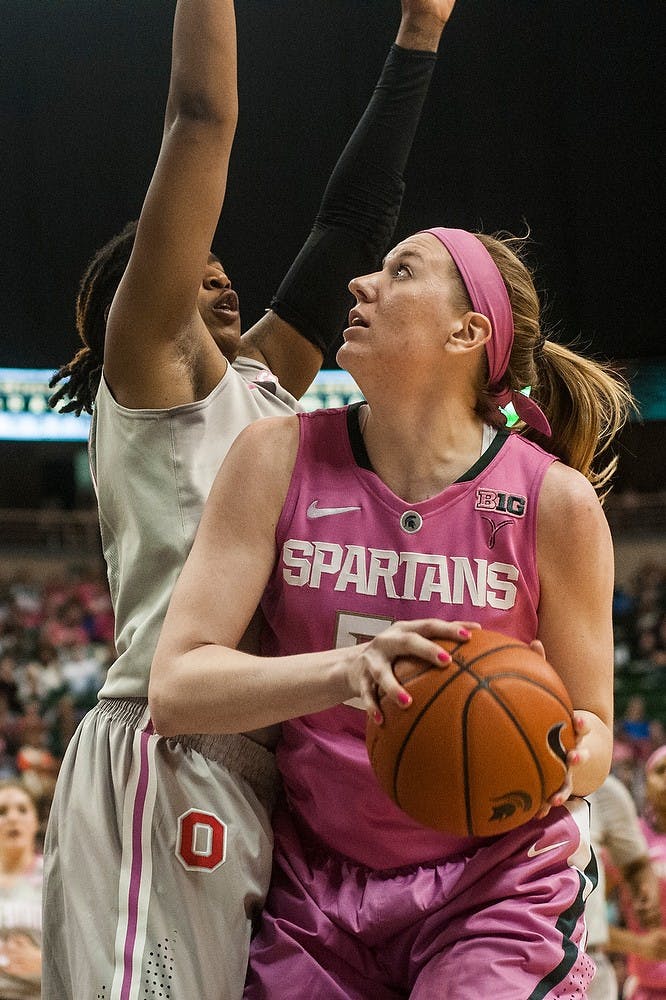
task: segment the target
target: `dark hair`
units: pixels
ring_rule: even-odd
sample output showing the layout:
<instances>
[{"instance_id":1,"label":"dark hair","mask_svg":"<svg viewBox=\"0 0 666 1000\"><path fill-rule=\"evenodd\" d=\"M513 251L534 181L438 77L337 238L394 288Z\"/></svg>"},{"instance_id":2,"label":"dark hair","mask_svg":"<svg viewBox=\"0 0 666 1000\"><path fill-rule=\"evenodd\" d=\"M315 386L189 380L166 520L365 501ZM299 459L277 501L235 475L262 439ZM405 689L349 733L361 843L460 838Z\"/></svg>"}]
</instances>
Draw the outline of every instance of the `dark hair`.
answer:
<instances>
[{"instance_id":1,"label":"dark hair","mask_svg":"<svg viewBox=\"0 0 666 1000\"><path fill-rule=\"evenodd\" d=\"M550 439L524 424L519 430L522 434L582 473L592 484L602 501L610 489L610 482L617 466L617 455L607 459L605 453L635 405L627 384L610 366L590 359L548 338L541 324L541 307L532 272L522 258L526 240L502 233L491 236L475 233L491 255L502 276L509 295L514 321L514 340L505 384L516 391L530 385L532 395L548 417L552 430ZM477 410L487 422L497 424L502 418L488 396L485 383L480 388Z\"/></svg>"},{"instance_id":2,"label":"dark hair","mask_svg":"<svg viewBox=\"0 0 666 1000\"><path fill-rule=\"evenodd\" d=\"M137 221L131 221L120 232L99 249L88 265L81 279L76 302L76 330L83 345L71 360L57 371L49 382L51 389L61 383L48 402L51 407L57 407L64 412L74 412L78 416L84 411L91 413L101 377L104 354L104 343L108 310L128 263L136 235ZM65 405L57 406L65 399L69 400Z\"/></svg>"}]
</instances>

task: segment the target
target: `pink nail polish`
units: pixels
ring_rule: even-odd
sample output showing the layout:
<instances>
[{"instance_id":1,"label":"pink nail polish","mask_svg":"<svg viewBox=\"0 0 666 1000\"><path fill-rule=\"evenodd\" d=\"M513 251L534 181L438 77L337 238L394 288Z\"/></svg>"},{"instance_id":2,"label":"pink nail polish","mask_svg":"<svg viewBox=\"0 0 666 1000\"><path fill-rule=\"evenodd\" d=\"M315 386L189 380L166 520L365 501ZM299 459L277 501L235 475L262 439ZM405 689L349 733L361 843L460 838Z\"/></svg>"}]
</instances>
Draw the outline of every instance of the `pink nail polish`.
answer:
<instances>
[{"instance_id":1,"label":"pink nail polish","mask_svg":"<svg viewBox=\"0 0 666 1000\"><path fill-rule=\"evenodd\" d=\"M412 701L411 696L405 692L400 692L398 695L398 699L399 703L405 706L410 705Z\"/></svg>"},{"instance_id":2,"label":"pink nail polish","mask_svg":"<svg viewBox=\"0 0 666 1000\"><path fill-rule=\"evenodd\" d=\"M451 655L445 650L441 650L438 654L438 660L443 663L450 663L452 659Z\"/></svg>"},{"instance_id":3,"label":"pink nail polish","mask_svg":"<svg viewBox=\"0 0 666 1000\"><path fill-rule=\"evenodd\" d=\"M458 633L459 637L464 638L469 638L471 634L471 632L467 629L463 627L462 627L458 629Z\"/></svg>"},{"instance_id":4,"label":"pink nail polish","mask_svg":"<svg viewBox=\"0 0 666 1000\"><path fill-rule=\"evenodd\" d=\"M380 725L383 721L381 712L377 710L377 711L374 712L373 716L374 722L378 725Z\"/></svg>"}]
</instances>

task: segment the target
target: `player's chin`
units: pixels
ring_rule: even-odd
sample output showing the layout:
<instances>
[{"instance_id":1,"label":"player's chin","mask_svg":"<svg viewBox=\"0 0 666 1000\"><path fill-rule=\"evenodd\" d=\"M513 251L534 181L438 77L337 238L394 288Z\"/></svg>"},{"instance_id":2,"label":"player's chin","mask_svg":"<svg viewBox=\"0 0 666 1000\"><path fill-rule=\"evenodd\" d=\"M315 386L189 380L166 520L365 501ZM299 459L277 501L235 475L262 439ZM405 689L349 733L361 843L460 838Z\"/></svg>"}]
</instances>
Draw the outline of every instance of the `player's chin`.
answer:
<instances>
[{"instance_id":1,"label":"player's chin","mask_svg":"<svg viewBox=\"0 0 666 1000\"><path fill-rule=\"evenodd\" d=\"M232 325L226 325L216 324L214 328L209 328L216 345L222 354L232 363L240 352L241 345L240 332L240 318Z\"/></svg>"},{"instance_id":2,"label":"player's chin","mask_svg":"<svg viewBox=\"0 0 666 1000\"><path fill-rule=\"evenodd\" d=\"M360 356L361 346L352 336L348 341L345 336L348 331L343 332L343 342L336 354L336 361L340 367L347 371L354 377L355 360L356 362Z\"/></svg>"}]
</instances>

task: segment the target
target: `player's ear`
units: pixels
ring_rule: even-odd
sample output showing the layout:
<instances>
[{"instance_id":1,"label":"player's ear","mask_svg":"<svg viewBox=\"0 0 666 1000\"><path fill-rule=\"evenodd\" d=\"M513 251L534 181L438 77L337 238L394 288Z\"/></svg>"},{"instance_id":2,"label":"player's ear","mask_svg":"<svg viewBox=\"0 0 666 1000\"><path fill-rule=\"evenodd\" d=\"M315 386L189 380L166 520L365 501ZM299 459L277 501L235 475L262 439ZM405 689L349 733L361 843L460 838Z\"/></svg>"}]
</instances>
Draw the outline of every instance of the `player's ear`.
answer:
<instances>
[{"instance_id":1,"label":"player's ear","mask_svg":"<svg viewBox=\"0 0 666 1000\"><path fill-rule=\"evenodd\" d=\"M457 349L462 350L476 349L486 343L492 335L492 326L489 319L481 313L470 311L462 316L458 325L449 338L449 344Z\"/></svg>"}]
</instances>

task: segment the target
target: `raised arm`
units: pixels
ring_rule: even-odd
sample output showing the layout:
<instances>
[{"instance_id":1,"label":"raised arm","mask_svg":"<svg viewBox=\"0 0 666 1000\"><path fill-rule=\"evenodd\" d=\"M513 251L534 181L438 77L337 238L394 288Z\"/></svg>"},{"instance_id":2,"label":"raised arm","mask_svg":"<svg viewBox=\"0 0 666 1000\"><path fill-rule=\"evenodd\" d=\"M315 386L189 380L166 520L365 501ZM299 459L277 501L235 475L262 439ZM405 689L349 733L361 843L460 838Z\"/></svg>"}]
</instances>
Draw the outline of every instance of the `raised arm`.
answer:
<instances>
[{"instance_id":1,"label":"raised arm","mask_svg":"<svg viewBox=\"0 0 666 1000\"><path fill-rule=\"evenodd\" d=\"M593 488L582 475L561 463L554 463L546 475L539 502L537 552L541 591L539 607L539 636L548 660L561 676L572 700L580 738L575 751L580 760L571 769L573 794L585 795L600 786L609 771L612 751L613 691L613 641L611 612L614 571L612 546L609 528Z\"/></svg>"},{"instance_id":2,"label":"raised arm","mask_svg":"<svg viewBox=\"0 0 666 1000\"><path fill-rule=\"evenodd\" d=\"M171 75L162 142L156 166L141 212L131 258L112 305L108 320L104 361L104 373L119 403L134 407L170 406L193 399L190 371L194 370L197 352L208 351L219 379L227 364L211 340L197 309L197 298L224 197L229 157L237 120L236 41L233 0L178 0L174 21Z\"/></svg>"},{"instance_id":3,"label":"raised arm","mask_svg":"<svg viewBox=\"0 0 666 1000\"><path fill-rule=\"evenodd\" d=\"M399 214L404 188L403 176L433 72L441 36L456 0L402 0L402 17L399 31L371 100L332 173L310 235L279 288L266 315L243 336L241 353L266 363L287 390L299 397L308 387L322 363L323 356L339 335L353 300L346 288L351 277L374 271L391 242Z\"/></svg>"}]
</instances>

